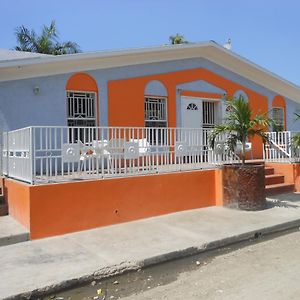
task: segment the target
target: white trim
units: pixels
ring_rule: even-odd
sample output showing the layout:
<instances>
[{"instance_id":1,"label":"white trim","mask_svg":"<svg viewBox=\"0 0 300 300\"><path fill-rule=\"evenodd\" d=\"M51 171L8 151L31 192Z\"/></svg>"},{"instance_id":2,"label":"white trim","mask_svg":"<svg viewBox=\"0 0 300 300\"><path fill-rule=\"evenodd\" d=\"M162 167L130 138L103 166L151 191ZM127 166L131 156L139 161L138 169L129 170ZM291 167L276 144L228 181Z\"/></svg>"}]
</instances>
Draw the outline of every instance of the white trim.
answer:
<instances>
[{"instance_id":1,"label":"white trim","mask_svg":"<svg viewBox=\"0 0 300 300\"><path fill-rule=\"evenodd\" d=\"M223 47L214 42L210 42L180 45L174 45L115 51L108 51L89 53L83 53L57 56L41 57L22 59L0 62L0 72L1 70L0 82L5 81L28 78L92 70L134 65L191 58L198 58L203 57L229 70L277 93L296 101L300 102L300 87L259 66Z\"/></svg>"}]
</instances>

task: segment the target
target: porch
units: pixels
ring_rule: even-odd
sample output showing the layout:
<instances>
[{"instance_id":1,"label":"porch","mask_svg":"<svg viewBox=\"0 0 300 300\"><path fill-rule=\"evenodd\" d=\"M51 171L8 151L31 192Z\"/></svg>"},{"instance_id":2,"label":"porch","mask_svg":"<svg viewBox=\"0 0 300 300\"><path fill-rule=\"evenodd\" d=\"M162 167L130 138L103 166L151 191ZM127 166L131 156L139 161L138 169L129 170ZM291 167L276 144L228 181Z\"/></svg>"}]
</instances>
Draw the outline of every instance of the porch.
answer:
<instances>
[{"instance_id":1,"label":"porch","mask_svg":"<svg viewBox=\"0 0 300 300\"><path fill-rule=\"evenodd\" d=\"M221 137L215 150L210 149L208 145L208 136L212 129L204 128L189 129L185 128L163 128L95 127L28 127L3 134L3 166L5 198L9 205L9 213L29 230L31 239L62 234L185 210L211 206L222 205L222 177L221 164L239 161L238 148L236 153L229 153L224 144L226 136ZM294 191L294 184L300 184L300 165L293 163L298 158L295 151L288 152L292 134L285 132L279 134L267 133L273 135L273 143L263 146L265 163L274 169L271 173L268 169L266 180L269 184L277 183L284 177L276 173L283 173L287 181L285 186Z\"/></svg>"}]
</instances>

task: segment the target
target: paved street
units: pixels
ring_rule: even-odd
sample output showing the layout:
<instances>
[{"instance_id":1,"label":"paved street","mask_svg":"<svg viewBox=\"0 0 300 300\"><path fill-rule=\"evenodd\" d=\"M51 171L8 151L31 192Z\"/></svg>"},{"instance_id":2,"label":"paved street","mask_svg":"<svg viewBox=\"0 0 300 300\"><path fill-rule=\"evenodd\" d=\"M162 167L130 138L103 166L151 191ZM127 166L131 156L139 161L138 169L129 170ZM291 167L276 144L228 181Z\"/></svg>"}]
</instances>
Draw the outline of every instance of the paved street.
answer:
<instances>
[{"instance_id":1,"label":"paved street","mask_svg":"<svg viewBox=\"0 0 300 300\"><path fill-rule=\"evenodd\" d=\"M211 262L204 262L200 260L199 266L188 271L180 273L175 269L169 273L169 277L175 278L169 284L156 286L152 289L149 284L149 289L122 299L126 300L137 299L141 300L152 299L228 299L232 300L237 299L290 299L300 299L300 286L299 282L300 274L300 232L295 232L290 234L239 249L235 251L215 257ZM168 274L164 274L165 281Z\"/></svg>"}]
</instances>

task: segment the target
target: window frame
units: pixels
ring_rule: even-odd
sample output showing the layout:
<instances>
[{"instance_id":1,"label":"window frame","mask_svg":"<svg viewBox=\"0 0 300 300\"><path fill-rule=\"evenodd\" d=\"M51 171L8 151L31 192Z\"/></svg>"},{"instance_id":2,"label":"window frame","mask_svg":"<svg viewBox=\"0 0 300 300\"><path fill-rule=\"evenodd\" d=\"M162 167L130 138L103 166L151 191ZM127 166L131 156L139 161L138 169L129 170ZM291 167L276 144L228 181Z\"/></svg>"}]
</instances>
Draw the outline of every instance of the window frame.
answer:
<instances>
[{"instance_id":1,"label":"window frame","mask_svg":"<svg viewBox=\"0 0 300 300\"><path fill-rule=\"evenodd\" d=\"M148 95L144 95L144 126L148 128L150 127L159 128L168 127L168 100L166 96L158 96ZM165 106L164 104L165 110L165 120L147 120L146 117L146 100L148 99L159 100L164 100L165 102ZM165 126L147 126L147 122L150 123L150 122L155 124L156 122L159 123L165 122Z\"/></svg>"},{"instance_id":2,"label":"window frame","mask_svg":"<svg viewBox=\"0 0 300 300\"><path fill-rule=\"evenodd\" d=\"M283 130L285 130L285 109L284 107L274 106L272 108L272 118L274 121L276 125L282 126ZM281 123L277 123L274 117L274 109L280 110L282 113L282 125Z\"/></svg>"},{"instance_id":3,"label":"window frame","mask_svg":"<svg viewBox=\"0 0 300 300\"><path fill-rule=\"evenodd\" d=\"M93 91L70 90L66 90L66 108L67 122L67 126L70 127L96 127L97 125L98 114L97 111L97 92ZM77 117L70 117L69 97L70 99L69 93L88 94L92 94L95 96L91 99L93 99L93 106L94 116L92 117L87 117L83 118ZM94 124L92 125L87 125L89 124L83 125L70 125L69 121L74 121L76 122L78 120L87 121L93 121ZM74 95L73 98L74 100Z\"/></svg>"}]
</instances>

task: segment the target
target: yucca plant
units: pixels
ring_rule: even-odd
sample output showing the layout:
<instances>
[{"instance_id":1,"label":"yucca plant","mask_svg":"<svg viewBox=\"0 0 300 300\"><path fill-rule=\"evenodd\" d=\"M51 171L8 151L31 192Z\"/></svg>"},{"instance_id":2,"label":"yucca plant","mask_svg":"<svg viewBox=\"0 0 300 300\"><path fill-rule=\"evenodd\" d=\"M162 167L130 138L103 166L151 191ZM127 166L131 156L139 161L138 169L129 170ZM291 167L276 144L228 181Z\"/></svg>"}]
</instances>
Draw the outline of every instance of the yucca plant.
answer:
<instances>
[{"instance_id":1,"label":"yucca plant","mask_svg":"<svg viewBox=\"0 0 300 300\"><path fill-rule=\"evenodd\" d=\"M244 165L246 160L246 143L249 137L256 136L261 137L264 142L268 141L268 138L265 132L268 127L274 124L273 120L266 115L268 114L258 114L252 119L252 112L250 108L249 103L242 97L244 96L239 96L239 98L227 99L226 100L228 111L226 116L222 124L216 126L211 133L209 137L209 144L212 149L214 149L217 141L222 134L227 134L227 138L225 142L228 150L234 152L238 143L242 144L241 145L241 155L242 165Z\"/></svg>"}]
</instances>

